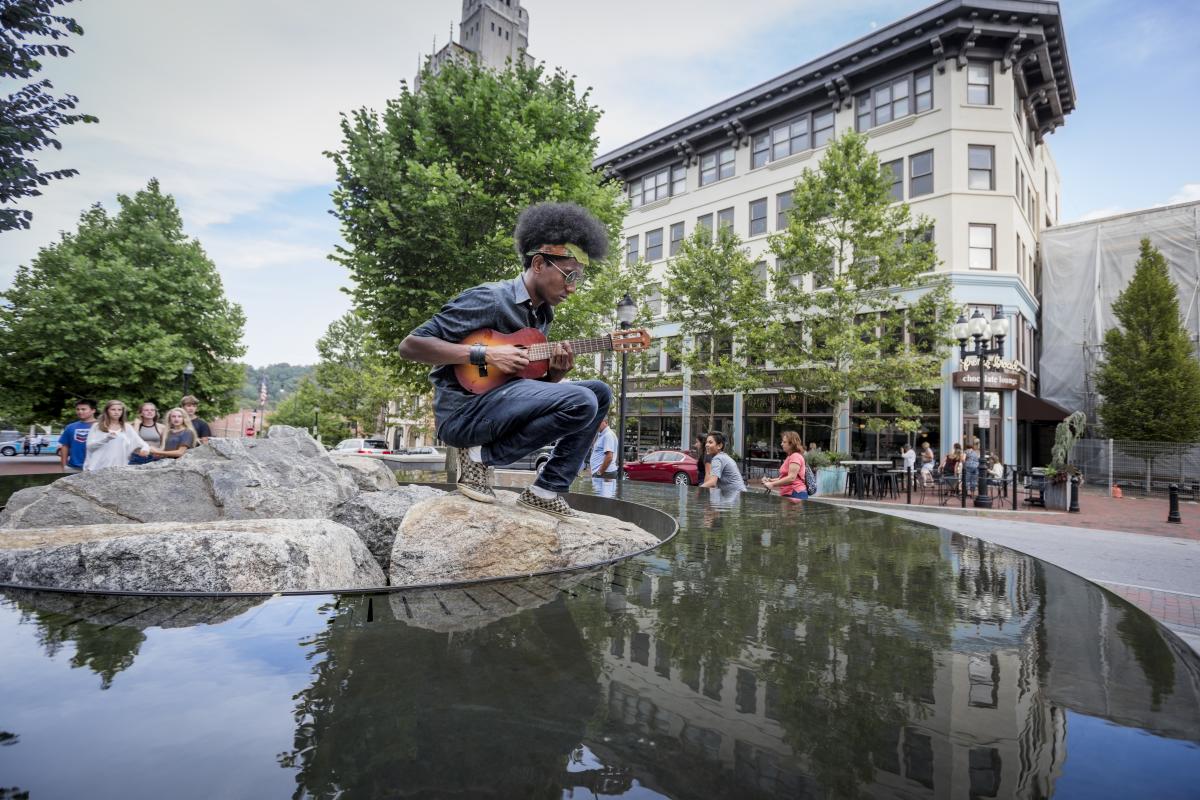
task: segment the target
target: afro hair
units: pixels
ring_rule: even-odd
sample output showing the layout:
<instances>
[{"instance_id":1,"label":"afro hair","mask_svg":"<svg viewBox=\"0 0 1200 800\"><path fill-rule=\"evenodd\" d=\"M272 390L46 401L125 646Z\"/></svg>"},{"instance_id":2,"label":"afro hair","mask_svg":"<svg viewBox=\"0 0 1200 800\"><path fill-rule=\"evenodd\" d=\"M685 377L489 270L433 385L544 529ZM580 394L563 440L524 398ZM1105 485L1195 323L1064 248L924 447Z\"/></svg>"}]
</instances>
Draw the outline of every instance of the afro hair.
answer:
<instances>
[{"instance_id":1,"label":"afro hair","mask_svg":"<svg viewBox=\"0 0 1200 800\"><path fill-rule=\"evenodd\" d=\"M517 251L525 268L529 267L533 258L526 253L547 244L574 244L586 252L590 260L601 260L607 254L609 242L607 229L591 212L574 203L541 203L526 208L519 216L514 235Z\"/></svg>"}]
</instances>

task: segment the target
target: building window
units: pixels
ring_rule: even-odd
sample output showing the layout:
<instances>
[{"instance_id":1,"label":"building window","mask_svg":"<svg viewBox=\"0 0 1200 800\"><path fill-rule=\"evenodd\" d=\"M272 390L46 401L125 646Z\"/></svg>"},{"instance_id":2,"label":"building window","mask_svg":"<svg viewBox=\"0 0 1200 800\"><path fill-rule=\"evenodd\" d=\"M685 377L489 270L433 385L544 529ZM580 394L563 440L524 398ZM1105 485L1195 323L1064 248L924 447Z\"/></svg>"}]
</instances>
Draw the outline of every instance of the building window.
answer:
<instances>
[{"instance_id":1,"label":"building window","mask_svg":"<svg viewBox=\"0 0 1200 800\"><path fill-rule=\"evenodd\" d=\"M967 104L982 105L992 105L993 101L992 88L992 67L990 62L970 61L967 67Z\"/></svg>"},{"instance_id":2,"label":"building window","mask_svg":"<svg viewBox=\"0 0 1200 800\"><path fill-rule=\"evenodd\" d=\"M803 115L771 129L771 155L773 161L810 149L810 120L808 115Z\"/></svg>"},{"instance_id":3,"label":"building window","mask_svg":"<svg viewBox=\"0 0 1200 800\"><path fill-rule=\"evenodd\" d=\"M889 193L893 201L903 201L904 197L903 190L903 159L898 159L882 164L882 172L891 179L891 185Z\"/></svg>"},{"instance_id":4,"label":"building window","mask_svg":"<svg viewBox=\"0 0 1200 800\"><path fill-rule=\"evenodd\" d=\"M730 229L731 233L734 225L734 209L732 207L717 211L717 220L718 230Z\"/></svg>"},{"instance_id":5,"label":"building window","mask_svg":"<svg viewBox=\"0 0 1200 800\"><path fill-rule=\"evenodd\" d=\"M933 174L933 151L929 150L909 157L909 172L910 176L909 195L910 199L916 197L932 193L934 189Z\"/></svg>"},{"instance_id":6,"label":"building window","mask_svg":"<svg viewBox=\"0 0 1200 800\"><path fill-rule=\"evenodd\" d=\"M905 75L888 81L856 96L856 129L861 132L911 114L930 110L932 106L932 76L931 71Z\"/></svg>"},{"instance_id":7,"label":"building window","mask_svg":"<svg viewBox=\"0 0 1200 800\"><path fill-rule=\"evenodd\" d=\"M659 318L662 314L662 296L660 284L652 283L647 286L646 310L649 314L651 318Z\"/></svg>"},{"instance_id":8,"label":"building window","mask_svg":"<svg viewBox=\"0 0 1200 800\"><path fill-rule=\"evenodd\" d=\"M700 165L700 185L704 186L719 180L734 176L734 149L730 146L701 156Z\"/></svg>"},{"instance_id":9,"label":"building window","mask_svg":"<svg viewBox=\"0 0 1200 800\"><path fill-rule=\"evenodd\" d=\"M639 236L635 235L627 238L627 243L626 262L631 265L638 261Z\"/></svg>"},{"instance_id":10,"label":"building window","mask_svg":"<svg viewBox=\"0 0 1200 800\"><path fill-rule=\"evenodd\" d=\"M750 209L749 235L754 236L767 233L767 198L751 201Z\"/></svg>"},{"instance_id":11,"label":"building window","mask_svg":"<svg viewBox=\"0 0 1200 800\"><path fill-rule=\"evenodd\" d=\"M671 225L670 230L669 255L672 256L676 255L684 237L684 222L679 222Z\"/></svg>"},{"instance_id":12,"label":"building window","mask_svg":"<svg viewBox=\"0 0 1200 800\"><path fill-rule=\"evenodd\" d=\"M776 230L782 230L788 227L788 210L792 208L793 204L793 194L791 190L777 194L776 199L776 213L777 219Z\"/></svg>"},{"instance_id":13,"label":"building window","mask_svg":"<svg viewBox=\"0 0 1200 800\"><path fill-rule=\"evenodd\" d=\"M713 229L713 214L705 214L697 218L697 229L703 228L707 230L710 236Z\"/></svg>"},{"instance_id":14,"label":"building window","mask_svg":"<svg viewBox=\"0 0 1200 800\"><path fill-rule=\"evenodd\" d=\"M979 270L995 270L994 254L995 226L988 224L970 224L968 241L969 247L969 268Z\"/></svg>"},{"instance_id":15,"label":"building window","mask_svg":"<svg viewBox=\"0 0 1200 800\"><path fill-rule=\"evenodd\" d=\"M663 255L663 231L661 227L647 232L645 246L645 259L650 262L662 259Z\"/></svg>"},{"instance_id":16,"label":"building window","mask_svg":"<svg viewBox=\"0 0 1200 800\"><path fill-rule=\"evenodd\" d=\"M751 160L752 169L764 166L769 161L770 143L770 136L769 132L764 132L753 137L752 141Z\"/></svg>"},{"instance_id":17,"label":"building window","mask_svg":"<svg viewBox=\"0 0 1200 800\"><path fill-rule=\"evenodd\" d=\"M915 113L921 113L932 108L932 72L915 73L914 79L915 101Z\"/></svg>"},{"instance_id":18,"label":"building window","mask_svg":"<svg viewBox=\"0 0 1200 800\"><path fill-rule=\"evenodd\" d=\"M630 182L629 191L631 207L635 208L683 192L686 182L686 166L677 165L672 167L666 167Z\"/></svg>"},{"instance_id":19,"label":"building window","mask_svg":"<svg viewBox=\"0 0 1200 800\"><path fill-rule=\"evenodd\" d=\"M994 173L994 146L968 145L969 174L969 188L973 190L995 190Z\"/></svg>"},{"instance_id":20,"label":"building window","mask_svg":"<svg viewBox=\"0 0 1200 800\"><path fill-rule=\"evenodd\" d=\"M813 148L820 147L832 139L834 134L834 113L831 111L814 114L813 125Z\"/></svg>"}]
</instances>

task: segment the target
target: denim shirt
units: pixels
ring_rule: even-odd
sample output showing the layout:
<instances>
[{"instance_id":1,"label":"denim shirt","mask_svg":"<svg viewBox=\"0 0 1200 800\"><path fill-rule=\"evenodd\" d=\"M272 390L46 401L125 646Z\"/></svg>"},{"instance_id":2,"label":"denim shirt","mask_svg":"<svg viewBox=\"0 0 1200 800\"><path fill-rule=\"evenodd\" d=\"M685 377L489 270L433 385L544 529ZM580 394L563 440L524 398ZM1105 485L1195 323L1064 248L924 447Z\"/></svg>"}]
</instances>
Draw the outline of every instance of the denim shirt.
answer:
<instances>
[{"instance_id":1,"label":"denim shirt","mask_svg":"<svg viewBox=\"0 0 1200 800\"><path fill-rule=\"evenodd\" d=\"M483 284L467 290L450 301L434 316L411 332L412 336L437 338L451 343L459 343L469 334L481 328L489 328L506 335L528 327L535 327L544 334L548 333L554 314L553 308L544 301L535 311L522 275L513 279ZM430 371L430 380L434 387L434 413L438 427L475 395L460 387L455 374L455 365L438 365Z\"/></svg>"}]
</instances>

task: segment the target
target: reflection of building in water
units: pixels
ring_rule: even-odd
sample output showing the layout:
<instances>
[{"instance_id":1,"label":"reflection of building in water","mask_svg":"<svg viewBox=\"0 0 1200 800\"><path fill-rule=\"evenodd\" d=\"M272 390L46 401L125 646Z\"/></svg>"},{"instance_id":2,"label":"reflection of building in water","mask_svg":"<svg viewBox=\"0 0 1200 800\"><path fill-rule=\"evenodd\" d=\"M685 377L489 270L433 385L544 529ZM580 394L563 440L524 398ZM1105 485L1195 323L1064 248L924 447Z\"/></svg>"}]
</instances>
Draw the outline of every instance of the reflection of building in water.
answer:
<instances>
[{"instance_id":1,"label":"reflection of building in water","mask_svg":"<svg viewBox=\"0 0 1200 800\"><path fill-rule=\"evenodd\" d=\"M859 596L838 599L814 596L801 579L778 598L764 600L741 628L735 655L726 659L705 659L690 669L663 636L663 609L694 589L686 577L646 573L608 596L608 611L634 624L615 626L600 675L608 702L607 747L643 750L648 740L664 762L679 766L656 770L663 791L681 791L717 767L733 793L759 792L769 796L820 796L830 792L828 767L865 775L855 790L869 796L1050 797L1065 758L1065 712L1052 704L1039 677L1038 609L1041 599L1035 562L1018 554L957 536L945 554L953 567L954 632L948 646L928 641L909 611L882 609ZM840 600L852 608L855 619L891 625L894 638L927 650L929 674L916 681L916 697L889 699L887 687L872 681L887 669L876 649L896 646L883 642L878 628L865 635L866 642L835 642L819 617ZM880 724L876 740L853 741L852 725L826 730L821 706L860 696L887 714L891 705L904 712ZM815 660L826 670L819 685L808 688L774 681L772 663L807 659L805 651L819 650ZM784 625L774 603L793 609ZM819 763L830 748L839 755ZM687 769L691 762L703 762L705 769ZM858 765L835 759L858 756Z\"/></svg>"}]
</instances>

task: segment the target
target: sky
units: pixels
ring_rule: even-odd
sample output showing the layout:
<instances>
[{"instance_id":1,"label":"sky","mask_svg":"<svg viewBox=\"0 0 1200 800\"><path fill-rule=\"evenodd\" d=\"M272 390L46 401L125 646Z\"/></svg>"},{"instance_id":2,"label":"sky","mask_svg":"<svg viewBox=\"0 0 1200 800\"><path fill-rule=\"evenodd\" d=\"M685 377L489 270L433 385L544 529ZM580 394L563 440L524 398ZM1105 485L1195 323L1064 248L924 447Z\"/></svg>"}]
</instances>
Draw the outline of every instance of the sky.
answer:
<instances>
[{"instance_id":1,"label":"sky","mask_svg":"<svg viewBox=\"0 0 1200 800\"><path fill-rule=\"evenodd\" d=\"M337 221L328 213L335 172L324 152L340 146L339 115L364 107L381 109L415 73L421 56L444 44L462 16L459 0L78 0L65 8L85 28L68 59L50 59L42 75L51 79L57 92L78 95L79 110L100 117L100 123L61 129L62 149L38 157L44 169L75 167L81 175L49 184L42 197L21 204L35 214L31 230L0 233L0 291L11 283L15 270L76 225L81 211L98 202L115 211L117 194L136 192L155 176L181 207L186 231L198 239L221 273L227 295L247 312L245 360L254 365L315 363L315 343L328 325L351 307L348 272L327 258L340 240ZM931 5L919 0L765 0L669 2L522 0L530 18L530 53L575 75L604 113L598 128L601 154ZM1200 52L1192 44L1200 22L1200 4L1187 0L1064 0L1060 3L1078 103L1065 125L1047 139L1062 174L1064 221L1087 219L1151 206L1200 199L1200 152L1193 141L1200 126Z\"/></svg>"}]
</instances>

